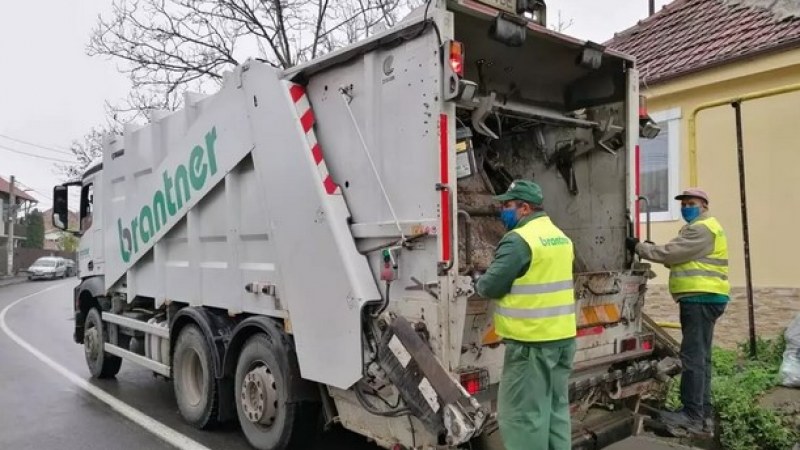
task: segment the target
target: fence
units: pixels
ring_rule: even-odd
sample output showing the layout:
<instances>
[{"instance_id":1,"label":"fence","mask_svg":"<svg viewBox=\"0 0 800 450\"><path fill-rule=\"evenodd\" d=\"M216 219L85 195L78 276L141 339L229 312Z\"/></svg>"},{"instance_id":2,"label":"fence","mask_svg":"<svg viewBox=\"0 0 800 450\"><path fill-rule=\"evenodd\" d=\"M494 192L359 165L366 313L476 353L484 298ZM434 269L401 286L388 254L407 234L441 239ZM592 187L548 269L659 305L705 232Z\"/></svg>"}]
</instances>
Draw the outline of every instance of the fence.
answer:
<instances>
[{"instance_id":1,"label":"fence","mask_svg":"<svg viewBox=\"0 0 800 450\"><path fill-rule=\"evenodd\" d=\"M14 251L14 261L13 268L15 274L23 272L40 257L49 256L56 256L77 261L76 253L74 252L28 248L16 248ZM0 276L7 273L7 246L0 246Z\"/></svg>"}]
</instances>

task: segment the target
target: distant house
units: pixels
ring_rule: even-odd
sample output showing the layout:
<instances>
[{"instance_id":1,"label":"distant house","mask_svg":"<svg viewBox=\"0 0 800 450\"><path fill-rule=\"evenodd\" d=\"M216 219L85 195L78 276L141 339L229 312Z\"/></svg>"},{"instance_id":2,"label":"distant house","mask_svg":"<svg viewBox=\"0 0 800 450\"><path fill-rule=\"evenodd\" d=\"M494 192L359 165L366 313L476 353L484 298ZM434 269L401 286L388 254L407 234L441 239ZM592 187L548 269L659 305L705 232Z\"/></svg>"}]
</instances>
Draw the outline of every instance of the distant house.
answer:
<instances>
[{"instance_id":1,"label":"distant house","mask_svg":"<svg viewBox=\"0 0 800 450\"><path fill-rule=\"evenodd\" d=\"M672 199L683 188L695 183L709 192L713 211L728 231L730 247L731 281L738 296L745 283L734 109L727 104L706 110L697 114L697 156L689 152L689 118L700 105L754 93L800 85L800 3L796 0L675 0L657 13L615 36L605 45L636 57L640 73L641 93L646 96L650 115L661 125L662 132L654 141L641 140L641 193L649 197L653 206L653 241L663 243L675 236L682 223L678 203ZM790 297L800 300L800 278L797 271L796 253L799 247L795 227L800 219L800 189L797 184L800 162L800 90L742 103L753 278L757 292L793 291ZM666 270L658 267L656 284L666 284Z\"/></svg>"},{"instance_id":2,"label":"distant house","mask_svg":"<svg viewBox=\"0 0 800 450\"><path fill-rule=\"evenodd\" d=\"M13 241L15 246L19 245L19 242L25 239L25 229L20 223L20 219L25 215L32 205L39 202L20 188L15 188L14 192L16 205L15 226ZM8 231L8 227L10 199L10 182L2 177L0 177L0 210L2 213L0 223L0 247L5 247L9 240Z\"/></svg>"},{"instance_id":3,"label":"distant house","mask_svg":"<svg viewBox=\"0 0 800 450\"><path fill-rule=\"evenodd\" d=\"M49 250L61 250L59 244L61 239L65 232L55 227L52 221L52 208L43 213L44 225L44 249ZM79 222L78 213L69 210L68 215L68 228L72 230L78 229Z\"/></svg>"}]
</instances>

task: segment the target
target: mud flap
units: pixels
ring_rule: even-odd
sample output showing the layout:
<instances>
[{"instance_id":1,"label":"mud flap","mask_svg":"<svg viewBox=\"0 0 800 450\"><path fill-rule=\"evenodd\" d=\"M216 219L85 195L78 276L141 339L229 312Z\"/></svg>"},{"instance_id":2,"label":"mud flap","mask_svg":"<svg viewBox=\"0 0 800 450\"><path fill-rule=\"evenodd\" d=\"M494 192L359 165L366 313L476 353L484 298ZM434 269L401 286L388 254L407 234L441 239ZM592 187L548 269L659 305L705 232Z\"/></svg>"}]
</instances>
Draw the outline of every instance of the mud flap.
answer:
<instances>
[{"instance_id":1,"label":"mud flap","mask_svg":"<svg viewBox=\"0 0 800 450\"><path fill-rule=\"evenodd\" d=\"M419 419L431 433L437 436L448 445L459 445L467 442L480 431L487 417L487 411L454 380L449 376L426 343L414 330L410 323L402 317L393 317L383 337L379 353L379 362L415 417Z\"/></svg>"}]
</instances>

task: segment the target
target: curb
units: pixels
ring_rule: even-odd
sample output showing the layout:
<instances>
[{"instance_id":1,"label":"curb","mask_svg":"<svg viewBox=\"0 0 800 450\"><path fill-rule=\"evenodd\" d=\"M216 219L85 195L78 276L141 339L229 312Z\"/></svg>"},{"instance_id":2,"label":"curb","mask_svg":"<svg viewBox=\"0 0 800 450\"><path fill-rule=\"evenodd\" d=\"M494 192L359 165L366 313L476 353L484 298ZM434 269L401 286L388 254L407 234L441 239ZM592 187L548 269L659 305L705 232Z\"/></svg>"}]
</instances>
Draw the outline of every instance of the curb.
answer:
<instances>
[{"instance_id":1,"label":"curb","mask_svg":"<svg viewBox=\"0 0 800 450\"><path fill-rule=\"evenodd\" d=\"M0 289L4 287L23 283L28 281L26 277L19 277L14 279L8 280L4 280L0 279Z\"/></svg>"}]
</instances>

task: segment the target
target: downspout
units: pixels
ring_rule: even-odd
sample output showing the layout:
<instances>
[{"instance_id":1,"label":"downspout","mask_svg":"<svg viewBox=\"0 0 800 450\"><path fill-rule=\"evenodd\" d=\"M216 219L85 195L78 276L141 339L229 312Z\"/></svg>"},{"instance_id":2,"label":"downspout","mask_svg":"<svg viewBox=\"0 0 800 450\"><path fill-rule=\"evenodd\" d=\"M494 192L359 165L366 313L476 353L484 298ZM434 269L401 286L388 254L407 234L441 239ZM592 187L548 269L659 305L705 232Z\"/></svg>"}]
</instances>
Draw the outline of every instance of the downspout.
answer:
<instances>
[{"instance_id":1,"label":"downspout","mask_svg":"<svg viewBox=\"0 0 800 450\"><path fill-rule=\"evenodd\" d=\"M702 111L719 106L730 105L738 102L741 103L746 101L769 97L793 92L800 91L800 84L793 84L778 88L755 92L740 96L723 99L702 104L695 108L689 118L688 129L689 127L689 152L690 186L698 186L697 142L696 141L697 134L696 123L698 114Z\"/></svg>"}]
</instances>

